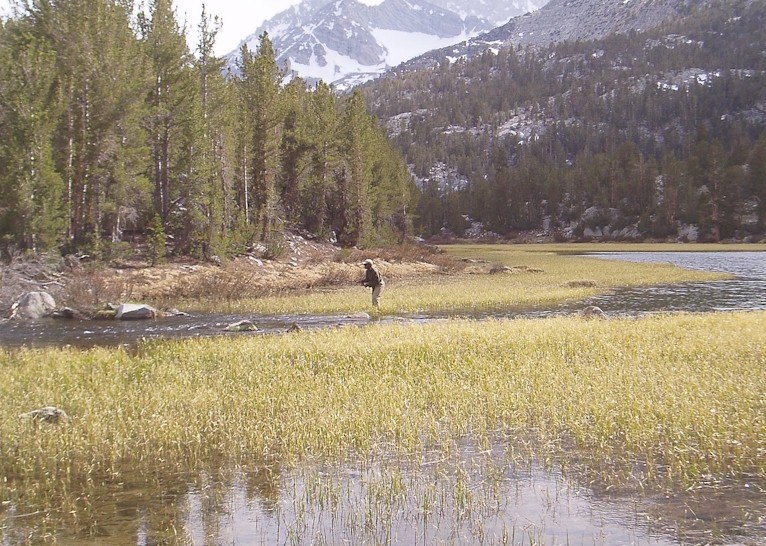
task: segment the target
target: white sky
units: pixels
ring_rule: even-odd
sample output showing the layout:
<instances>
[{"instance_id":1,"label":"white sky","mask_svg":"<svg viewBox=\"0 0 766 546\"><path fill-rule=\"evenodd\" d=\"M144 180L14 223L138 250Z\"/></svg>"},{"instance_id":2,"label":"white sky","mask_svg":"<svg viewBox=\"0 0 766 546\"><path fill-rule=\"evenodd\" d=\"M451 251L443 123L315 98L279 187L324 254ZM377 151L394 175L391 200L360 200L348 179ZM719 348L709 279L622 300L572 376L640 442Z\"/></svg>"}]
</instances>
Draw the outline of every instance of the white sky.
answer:
<instances>
[{"instance_id":1,"label":"white sky","mask_svg":"<svg viewBox=\"0 0 766 546\"><path fill-rule=\"evenodd\" d=\"M240 42L255 31L261 23L293 5L298 4L301 0L174 0L173 4L176 10L179 24L186 23L189 45L192 50L196 49L197 43L197 33L203 2L209 15L217 15L222 21L223 25L218 34L216 44L216 54L221 55L227 54L237 48ZM6 16L10 14L11 0L0 0L0 16Z\"/></svg>"},{"instance_id":2,"label":"white sky","mask_svg":"<svg viewBox=\"0 0 766 546\"><path fill-rule=\"evenodd\" d=\"M196 49L197 41L197 33L203 2L209 16L217 15L222 21L222 26L217 36L215 52L219 55L224 55L236 49L241 41L252 33L266 20L300 2L300 0L174 0L174 4L180 25L186 22L189 45L192 50Z\"/></svg>"},{"instance_id":3,"label":"white sky","mask_svg":"<svg viewBox=\"0 0 766 546\"><path fill-rule=\"evenodd\" d=\"M224 55L236 49L241 41L252 33L266 20L296 4L302 0L174 0L173 4L176 10L179 24L186 23L189 46L193 51L197 47L197 33L203 2L209 15L217 15L222 21L222 27L217 36L215 54ZM7 16L10 12L11 0L0 0L0 15ZM361 0L364 4L373 5L379 4L383 0Z\"/></svg>"}]
</instances>

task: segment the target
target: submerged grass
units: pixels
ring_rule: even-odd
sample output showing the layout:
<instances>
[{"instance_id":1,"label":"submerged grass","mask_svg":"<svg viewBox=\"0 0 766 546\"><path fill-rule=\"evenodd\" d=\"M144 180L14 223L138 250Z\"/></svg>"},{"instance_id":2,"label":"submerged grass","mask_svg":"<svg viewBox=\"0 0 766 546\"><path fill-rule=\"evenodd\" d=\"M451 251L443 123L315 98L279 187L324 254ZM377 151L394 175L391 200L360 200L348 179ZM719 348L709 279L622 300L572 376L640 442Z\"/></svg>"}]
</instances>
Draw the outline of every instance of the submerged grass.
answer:
<instances>
[{"instance_id":1,"label":"submerged grass","mask_svg":"<svg viewBox=\"0 0 766 546\"><path fill-rule=\"evenodd\" d=\"M117 349L0 351L0 441L1 499L19 485L50 481L69 485L128 467L149 471L199 469L214 460L295 460L309 456L342 457L351 453L373 455L393 447L408 453L467 434L480 440L500 430L522 444L531 440L550 451L576 450L581 458L616 475L640 461L641 472L633 478L648 486L660 483L687 484L702 480L766 475L766 312L754 312L589 321L575 317L540 320L456 321L425 325L380 325L265 337L199 339L145 344L136 355ZM62 407L70 416L68 423L56 426L20 420L18 414L47 404Z\"/></svg>"}]
</instances>

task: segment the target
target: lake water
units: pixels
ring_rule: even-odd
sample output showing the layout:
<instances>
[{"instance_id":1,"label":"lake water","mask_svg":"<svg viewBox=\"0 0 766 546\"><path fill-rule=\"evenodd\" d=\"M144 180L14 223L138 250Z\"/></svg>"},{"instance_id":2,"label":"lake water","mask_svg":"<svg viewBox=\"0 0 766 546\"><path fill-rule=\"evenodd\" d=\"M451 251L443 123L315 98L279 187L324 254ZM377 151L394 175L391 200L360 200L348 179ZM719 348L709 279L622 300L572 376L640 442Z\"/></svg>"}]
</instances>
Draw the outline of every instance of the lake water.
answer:
<instances>
[{"instance_id":1,"label":"lake water","mask_svg":"<svg viewBox=\"0 0 766 546\"><path fill-rule=\"evenodd\" d=\"M731 280L621 289L612 294L595 297L586 303L601 307L607 313L678 311L701 312L720 311L757 310L766 309L766 252L643 252L639 253L607 253L591 254L595 258L640 262L667 263L690 269L728 273L736 276Z\"/></svg>"}]
</instances>

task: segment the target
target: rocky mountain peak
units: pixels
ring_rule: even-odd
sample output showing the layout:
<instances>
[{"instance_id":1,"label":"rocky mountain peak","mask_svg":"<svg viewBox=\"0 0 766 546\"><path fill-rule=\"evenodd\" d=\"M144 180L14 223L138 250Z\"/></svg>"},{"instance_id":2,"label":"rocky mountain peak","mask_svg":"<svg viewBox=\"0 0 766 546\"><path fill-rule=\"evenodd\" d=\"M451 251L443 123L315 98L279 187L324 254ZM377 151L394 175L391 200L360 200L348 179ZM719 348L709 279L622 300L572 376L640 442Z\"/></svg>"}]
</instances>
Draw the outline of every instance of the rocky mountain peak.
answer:
<instances>
[{"instance_id":1,"label":"rocky mountain peak","mask_svg":"<svg viewBox=\"0 0 766 546\"><path fill-rule=\"evenodd\" d=\"M548 0L516 0L500 4L483 0L472 2L465 0L385 0L377 5L368 5L355 0L305 0L266 22L241 43L256 51L261 34L267 31L278 56L278 62L293 74L310 82L322 80L343 89L376 77L388 69L423 53L465 40L490 30L517 10L534 9ZM228 56L229 65L234 68L239 49Z\"/></svg>"}]
</instances>

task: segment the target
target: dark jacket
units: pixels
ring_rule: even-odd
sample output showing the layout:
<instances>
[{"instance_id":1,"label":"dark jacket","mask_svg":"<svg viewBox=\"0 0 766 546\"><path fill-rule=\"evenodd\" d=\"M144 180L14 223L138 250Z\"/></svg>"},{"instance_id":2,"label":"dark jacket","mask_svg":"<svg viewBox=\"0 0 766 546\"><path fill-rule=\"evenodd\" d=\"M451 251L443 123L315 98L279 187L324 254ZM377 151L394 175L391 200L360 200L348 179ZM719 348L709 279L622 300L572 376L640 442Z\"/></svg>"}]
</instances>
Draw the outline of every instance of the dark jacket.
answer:
<instances>
[{"instance_id":1,"label":"dark jacket","mask_svg":"<svg viewBox=\"0 0 766 546\"><path fill-rule=\"evenodd\" d=\"M370 267L366 269L365 277L362 283L365 287L369 287L373 288L382 284L383 280L381 275L376 271L374 267Z\"/></svg>"}]
</instances>

